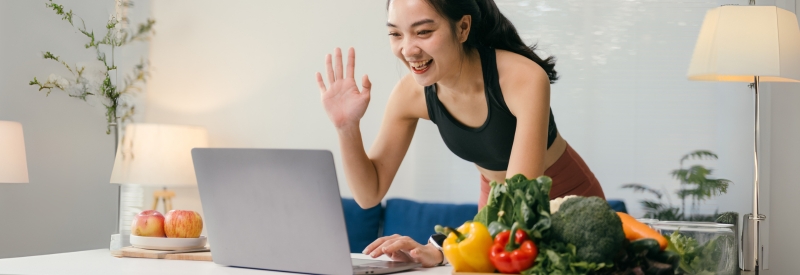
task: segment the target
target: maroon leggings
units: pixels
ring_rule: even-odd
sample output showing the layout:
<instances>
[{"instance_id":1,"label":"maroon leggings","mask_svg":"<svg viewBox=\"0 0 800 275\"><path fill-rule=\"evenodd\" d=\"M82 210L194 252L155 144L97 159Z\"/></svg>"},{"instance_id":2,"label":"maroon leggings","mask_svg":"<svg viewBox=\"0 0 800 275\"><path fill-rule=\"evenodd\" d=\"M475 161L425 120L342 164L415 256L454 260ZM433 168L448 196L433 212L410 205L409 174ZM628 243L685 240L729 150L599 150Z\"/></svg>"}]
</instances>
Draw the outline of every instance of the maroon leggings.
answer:
<instances>
[{"instance_id":1,"label":"maroon leggings","mask_svg":"<svg viewBox=\"0 0 800 275\"><path fill-rule=\"evenodd\" d=\"M571 195L586 196L584 197L595 196L605 199L603 190L597 179L580 156L575 151L568 143L566 149L560 158L543 173L552 178L553 184L549 195L551 199ZM479 203L479 210L486 204L490 189L489 180L481 174L481 191Z\"/></svg>"}]
</instances>

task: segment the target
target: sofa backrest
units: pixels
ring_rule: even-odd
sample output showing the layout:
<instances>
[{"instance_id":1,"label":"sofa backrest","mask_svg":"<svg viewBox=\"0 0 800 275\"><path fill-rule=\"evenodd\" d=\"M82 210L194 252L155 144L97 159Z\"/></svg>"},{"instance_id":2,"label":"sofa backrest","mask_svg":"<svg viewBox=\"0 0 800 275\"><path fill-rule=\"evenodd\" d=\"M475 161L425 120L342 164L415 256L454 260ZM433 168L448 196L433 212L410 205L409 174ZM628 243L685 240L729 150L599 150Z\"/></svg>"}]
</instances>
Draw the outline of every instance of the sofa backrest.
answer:
<instances>
[{"instance_id":1,"label":"sofa backrest","mask_svg":"<svg viewBox=\"0 0 800 275\"><path fill-rule=\"evenodd\" d=\"M402 199L389 199L386 202L382 235L387 236L397 234L410 237L421 244L426 244L429 236L435 233L434 228L437 225L448 226L453 228L457 228L465 222L474 218L478 211L478 204L425 203Z\"/></svg>"}]
</instances>

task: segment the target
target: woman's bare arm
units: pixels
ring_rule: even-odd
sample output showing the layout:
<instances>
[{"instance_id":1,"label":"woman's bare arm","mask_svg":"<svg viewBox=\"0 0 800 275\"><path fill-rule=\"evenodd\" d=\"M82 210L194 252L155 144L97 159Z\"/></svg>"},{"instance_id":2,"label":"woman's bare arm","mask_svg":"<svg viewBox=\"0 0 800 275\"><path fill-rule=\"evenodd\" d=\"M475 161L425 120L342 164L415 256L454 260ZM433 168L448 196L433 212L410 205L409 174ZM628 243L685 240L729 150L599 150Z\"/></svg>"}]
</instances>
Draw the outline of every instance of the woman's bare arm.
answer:
<instances>
[{"instance_id":1,"label":"woman's bare arm","mask_svg":"<svg viewBox=\"0 0 800 275\"><path fill-rule=\"evenodd\" d=\"M503 62L498 68L501 78L501 88L508 108L517 119L516 131L508 168L506 174L506 179L518 174L522 174L529 178L535 178L544 174L545 168L545 153L547 149L547 138L549 121L550 99L550 85L548 76L540 66L527 58L507 52L498 51L498 63Z\"/></svg>"},{"instance_id":2,"label":"woman's bare arm","mask_svg":"<svg viewBox=\"0 0 800 275\"><path fill-rule=\"evenodd\" d=\"M407 76L400 80L392 92L389 99L379 133L368 154L365 153L360 130L358 126L350 128L339 129L339 137L347 182L357 203L363 208L368 208L379 204L388 191L402 161L406 154L415 131L419 116L414 114L413 107L420 104L419 93L415 92L416 84L413 79Z\"/></svg>"}]
</instances>

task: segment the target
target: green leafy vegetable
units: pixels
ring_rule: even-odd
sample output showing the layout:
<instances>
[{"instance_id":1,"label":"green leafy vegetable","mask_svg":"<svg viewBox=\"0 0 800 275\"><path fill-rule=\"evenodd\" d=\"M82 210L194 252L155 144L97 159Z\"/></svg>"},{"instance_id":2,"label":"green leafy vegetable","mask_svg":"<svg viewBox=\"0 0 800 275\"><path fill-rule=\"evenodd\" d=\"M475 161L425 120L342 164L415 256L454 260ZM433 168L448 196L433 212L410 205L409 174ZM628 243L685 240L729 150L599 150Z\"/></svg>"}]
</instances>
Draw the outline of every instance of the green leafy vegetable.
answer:
<instances>
[{"instance_id":1,"label":"green leafy vegetable","mask_svg":"<svg viewBox=\"0 0 800 275\"><path fill-rule=\"evenodd\" d=\"M615 257L613 266L589 273L595 275L625 275L634 274L657 275L674 275L680 258L676 253L668 251L660 251L658 244L655 240L649 239L638 240L630 243L626 238L623 242L622 247Z\"/></svg>"},{"instance_id":2,"label":"green leafy vegetable","mask_svg":"<svg viewBox=\"0 0 800 275\"><path fill-rule=\"evenodd\" d=\"M507 230L511 230L511 228L499 222L495 221L488 226L488 230L490 234L493 238L499 233Z\"/></svg>"},{"instance_id":3,"label":"green leafy vegetable","mask_svg":"<svg viewBox=\"0 0 800 275\"><path fill-rule=\"evenodd\" d=\"M559 275L588 274L611 266L605 263L597 263L582 261L578 259L576 246L571 244L564 244L563 242L553 241L551 242L542 242L539 246L539 253L537 257L535 265L531 268L522 272L525 275L543 275L550 274Z\"/></svg>"},{"instance_id":4,"label":"green leafy vegetable","mask_svg":"<svg viewBox=\"0 0 800 275\"><path fill-rule=\"evenodd\" d=\"M517 221L531 237L536 240L543 238L550 225L549 193L552 185L552 180L546 176L528 180L523 174L518 174L506 180L505 184L490 182L491 188L486 205L479 211L474 220L491 226L493 222L508 226Z\"/></svg>"},{"instance_id":5,"label":"green leafy vegetable","mask_svg":"<svg viewBox=\"0 0 800 275\"><path fill-rule=\"evenodd\" d=\"M720 235L701 245L693 238L683 235L678 231L674 231L671 235L667 236L668 242L667 251L671 251L676 253L680 256L679 269L686 274L711 275L717 274L720 268L727 269L733 269L729 267L721 267L720 265L726 244L733 243L733 237L730 235Z\"/></svg>"}]
</instances>

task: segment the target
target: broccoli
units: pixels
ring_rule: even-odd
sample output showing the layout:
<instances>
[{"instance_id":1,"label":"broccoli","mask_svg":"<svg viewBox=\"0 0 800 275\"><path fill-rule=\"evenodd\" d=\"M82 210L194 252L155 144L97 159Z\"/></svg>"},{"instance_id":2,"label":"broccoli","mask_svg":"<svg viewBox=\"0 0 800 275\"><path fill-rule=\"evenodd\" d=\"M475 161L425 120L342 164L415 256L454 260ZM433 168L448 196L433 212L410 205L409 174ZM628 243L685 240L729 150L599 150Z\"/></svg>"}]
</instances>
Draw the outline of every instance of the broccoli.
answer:
<instances>
[{"instance_id":1,"label":"broccoli","mask_svg":"<svg viewBox=\"0 0 800 275\"><path fill-rule=\"evenodd\" d=\"M563 202L558 211L551 218L551 233L553 238L560 241L573 244L577 249L578 260L599 263L611 263L625 240L625 236L622 227L622 223L615 211L610 208L606 201L598 197L574 197Z\"/></svg>"}]
</instances>

